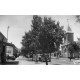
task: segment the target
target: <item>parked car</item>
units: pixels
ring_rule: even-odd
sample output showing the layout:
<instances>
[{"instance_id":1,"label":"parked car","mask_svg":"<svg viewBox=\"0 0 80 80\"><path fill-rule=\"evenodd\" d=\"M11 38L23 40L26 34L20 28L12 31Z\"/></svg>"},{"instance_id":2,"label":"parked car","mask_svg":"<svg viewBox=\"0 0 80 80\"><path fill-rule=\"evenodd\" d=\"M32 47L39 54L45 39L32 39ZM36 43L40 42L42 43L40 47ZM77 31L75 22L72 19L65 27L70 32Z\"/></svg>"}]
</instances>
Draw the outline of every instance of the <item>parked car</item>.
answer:
<instances>
[{"instance_id":1,"label":"parked car","mask_svg":"<svg viewBox=\"0 0 80 80\"><path fill-rule=\"evenodd\" d=\"M41 55L39 58L39 61L43 62L47 62L45 60L45 56L47 60L49 62L50 62L50 58L49 55L47 55L43 56L45 55Z\"/></svg>"},{"instance_id":2,"label":"parked car","mask_svg":"<svg viewBox=\"0 0 80 80\"><path fill-rule=\"evenodd\" d=\"M8 55L7 58L7 60L15 60L15 56L11 55Z\"/></svg>"}]
</instances>

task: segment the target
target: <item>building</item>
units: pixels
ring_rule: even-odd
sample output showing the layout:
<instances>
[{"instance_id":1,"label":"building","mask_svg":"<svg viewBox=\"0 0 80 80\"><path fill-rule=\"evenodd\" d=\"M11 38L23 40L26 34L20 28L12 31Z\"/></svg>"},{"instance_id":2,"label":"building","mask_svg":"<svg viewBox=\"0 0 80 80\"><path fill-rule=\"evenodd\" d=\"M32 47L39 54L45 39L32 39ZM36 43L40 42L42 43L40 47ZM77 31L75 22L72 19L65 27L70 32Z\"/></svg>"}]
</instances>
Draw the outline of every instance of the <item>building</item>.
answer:
<instances>
[{"instance_id":1,"label":"building","mask_svg":"<svg viewBox=\"0 0 80 80\"><path fill-rule=\"evenodd\" d=\"M69 57L70 55L68 49L69 44L74 41L74 34L71 29L69 25L68 24L67 30L65 34L64 42L62 46L61 47L62 51L61 49L61 53L63 57Z\"/></svg>"},{"instance_id":2,"label":"building","mask_svg":"<svg viewBox=\"0 0 80 80\"><path fill-rule=\"evenodd\" d=\"M18 50L17 49L14 44L10 43L7 42L7 38L0 32L0 60L2 63L6 62L7 57L5 56L12 54L10 55L14 55L16 58ZM7 52L8 50L8 54Z\"/></svg>"},{"instance_id":3,"label":"building","mask_svg":"<svg viewBox=\"0 0 80 80\"><path fill-rule=\"evenodd\" d=\"M0 31L0 61L1 59L1 55L3 59L6 55L4 54L6 49L4 43L7 43L7 39Z\"/></svg>"},{"instance_id":4,"label":"building","mask_svg":"<svg viewBox=\"0 0 80 80\"><path fill-rule=\"evenodd\" d=\"M11 43L13 45L11 46L6 46L6 55L13 56L17 57L18 53L18 49L15 45Z\"/></svg>"},{"instance_id":5,"label":"building","mask_svg":"<svg viewBox=\"0 0 80 80\"><path fill-rule=\"evenodd\" d=\"M12 56L13 54L13 47L11 46L6 46L6 55L8 55Z\"/></svg>"},{"instance_id":6,"label":"building","mask_svg":"<svg viewBox=\"0 0 80 80\"><path fill-rule=\"evenodd\" d=\"M7 38L0 32L0 41L7 42Z\"/></svg>"}]
</instances>

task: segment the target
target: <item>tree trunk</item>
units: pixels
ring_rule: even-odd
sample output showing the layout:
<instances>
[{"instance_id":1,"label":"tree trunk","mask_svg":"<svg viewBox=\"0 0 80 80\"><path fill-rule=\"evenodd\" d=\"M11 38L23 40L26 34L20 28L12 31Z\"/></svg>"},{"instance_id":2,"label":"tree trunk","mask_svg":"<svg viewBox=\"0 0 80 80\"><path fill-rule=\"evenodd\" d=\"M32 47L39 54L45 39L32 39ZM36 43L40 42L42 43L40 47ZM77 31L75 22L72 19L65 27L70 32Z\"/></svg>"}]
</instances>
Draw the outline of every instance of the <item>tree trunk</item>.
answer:
<instances>
[{"instance_id":1,"label":"tree trunk","mask_svg":"<svg viewBox=\"0 0 80 80\"><path fill-rule=\"evenodd\" d=\"M38 56L36 52L36 62L38 62Z\"/></svg>"},{"instance_id":2,"label":"tree trunk","mask_svg":"<svg viewBox=\"0 0 80 80\"><path fill-rule=\"evenodd\" d=\"M46 65L48 65L48 62L46 56L45 59Z\"/></svg>"},{"instance_id":3,"label":"tree trunk","mask_svg":"<svg viewBox=\"0 0 80 80\"><path fill-rule=\"evenodd\" d=\"M50 63L51 61L51 52L50 54Z\"/></svg>"},{"instance_id":4,"label":"tree trunk","mask_svg":"<svg viewBox=\"0 0 80 80\"><path fill-rule=\"evenodd\" d=\"M33 60L33 53L32 55L32 62Z\"/></svg>"}]
</instances>

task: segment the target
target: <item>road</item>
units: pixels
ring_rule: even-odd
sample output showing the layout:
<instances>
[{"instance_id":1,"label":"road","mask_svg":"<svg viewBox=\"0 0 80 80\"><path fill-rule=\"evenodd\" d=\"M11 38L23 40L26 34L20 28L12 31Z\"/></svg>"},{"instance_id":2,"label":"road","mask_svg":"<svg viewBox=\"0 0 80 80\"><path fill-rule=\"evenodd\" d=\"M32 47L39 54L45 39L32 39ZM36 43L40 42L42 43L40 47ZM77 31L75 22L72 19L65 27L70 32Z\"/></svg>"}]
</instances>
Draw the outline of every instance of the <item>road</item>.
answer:
<instances>
[{"instance_id":1,"label":"road","mask_svg":"<svg viewBox=\"0 0 80 80\"><path fill-rule=\"evenodd\" d=\"M18 56L20 57L16 58L16 60L10 60L6 63L2 65L46 65L46 63L44 62L37 62L33 61L29 58L26 58L22 56ZM72 58L71 62L68 58L57 58L59 59L55 58L53 58L52 57L51 62L48 62L48 65L74 65L74 61L78 61L77 60L73 60ZM79 62L80 65L80 60L78 60Z\"/></svg>"},{"instance_id":2,"label":"road","mask_svg":"<svg viewBox=\"0 0 80 80\"><path fill-rule=\"evenodd\" d=\"M26 58L22 56L19 56L18 59L17 57L15 61L19 61L18 65L45 65L45 63L39 62L35 62L30 59Z\"/></svg>"},{"instance_id":3,"label":"road","mask_svg":"<svg viewBox=\"0 0 80 80\"><path fill-rule=\"evenodd\" d=\"M47 63L50 65L74 65L73 60L70 61L68 58L63 58L55 59L57 58L53 58L50 60L52 61ZM38 63L26 58L22 56L20 56L15 60L20 62L17 64L20 65L46 65L46 63L44 62L38 62Z\"/></svg>"}]
</instances>

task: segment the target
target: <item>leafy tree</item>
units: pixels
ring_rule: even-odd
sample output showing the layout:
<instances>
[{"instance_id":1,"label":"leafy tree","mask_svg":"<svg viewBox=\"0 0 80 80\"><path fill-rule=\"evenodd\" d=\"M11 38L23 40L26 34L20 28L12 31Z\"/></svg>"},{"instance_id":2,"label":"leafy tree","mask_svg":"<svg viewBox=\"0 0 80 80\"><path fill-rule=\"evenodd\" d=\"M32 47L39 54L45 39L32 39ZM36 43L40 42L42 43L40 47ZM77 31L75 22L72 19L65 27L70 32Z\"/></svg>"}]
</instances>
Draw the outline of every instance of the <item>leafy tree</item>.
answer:
<instances>
[{"instance_id":1,"label":"leafy tree","mask_svg":"<svg viewBox=\"0 0 80 80\"><path fill-rule=\"evenodd\" d=\"M80 24L80 15L76 15L76 22L79 22Z\"/></svg>"},{"instance_id":2,"label":"leafy tree","mask_svg":"<svg viewBox=\"0 0 80 80\"><path fill-rule=\"evenodd\" d=\"M29 51L30 53L30 47L29 47L31 43L32 39L31 38L31 34L30 30L27 34L26 32L25 35L24 35L22 40L22 44L23 48L22 46L22 51L25 57L27 55L28 56Z\"/></svg>"},{"instance_id":3,"label":"leafy tree","mask_svg":"<svg viewBox=\"0 0 80 80\"><path fill-rule=\"evenodd\" d=\"M39 35L41 31L42 27L42 18L36 15L34 15L33 18L31 27L32 29L32 35L34 47L35 50L34 51L36 55L36 62L37 60L37 54L42 50L40 48Z\"/></svg>"},{"instance_id":4,"label":"leafy tree","mask_svg":"<svg viewBox=\"0 0 80 80\"><path fill-rule=\"evenodd\" d=\"M68 48L70 55L70 61L73 57L73 54L76 54L76 51L78 54L80 49L79 46L76 42L71 42L73 43L70 43ZM79 54L78 55L79 57Z\"/></svg>"},{"instance_id":5,"label":"leafy tree","mask_svg":"<svg viewBox=\"0 0 80 80\"><path fill-rule=\"evenodd\" d=\"M38 40L40 31L42 30L40 30L42 23L42 18L36 15L34 15L33 18L31 28L32 30L27 33L26 32L24 37L23 35L22 45L23 45L26 52L26 53L33 54L31 55L36 54L37 57L37 52L38 53L40 49L39 50L39 45L40 45ZM37 60L37 59L36 57L36 62ZM24 51L24 50L23 49L23 51Z\"/></svg>"},{"instance_id":6,"label":"leafy tree","mask_svg":"<svg viewBox=\"0 0 80 80\"><path fill-rule=\"evenodd\" d=\"M55 22L55 21L50 18L44 17L44 20L42 30L39 36L39 40L43 53L50 53L51 55L51 53L59 50L60 46L60 44L62 44L64 36L64 31L62 27L61 28L58 21L56 25Z\"/></svg>"},{"instance_id":7,"label":"leafy tree","mask_svg":"<svg viewBox=\"0 0 80 80\"><path fill-rule=\"evenodd\" d=\"M30 30L27 34L26 32L25 35L24 34L22 42L23 50L24 54L28 54L26 53L32 54L36 54L36 57L37 55L37 53L41 53L44 55L46 54L44 53L49 54L50 53L51 55L51 53L59 50L60 46L60 44L62 44L64 36L64 32L63 28L59 25L59 23L58 21L56 25L55 21L50 18L44 17L43 20L40 16L34 15L33 18L31 28L31 32ZM36 58L37 61L37 57Z\"/></svg>"}]
</instances>

